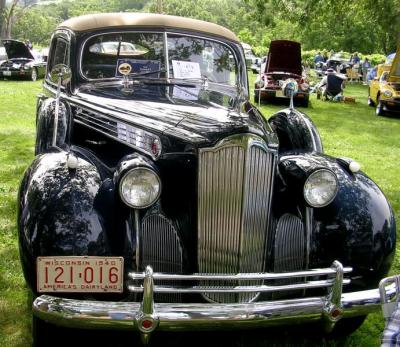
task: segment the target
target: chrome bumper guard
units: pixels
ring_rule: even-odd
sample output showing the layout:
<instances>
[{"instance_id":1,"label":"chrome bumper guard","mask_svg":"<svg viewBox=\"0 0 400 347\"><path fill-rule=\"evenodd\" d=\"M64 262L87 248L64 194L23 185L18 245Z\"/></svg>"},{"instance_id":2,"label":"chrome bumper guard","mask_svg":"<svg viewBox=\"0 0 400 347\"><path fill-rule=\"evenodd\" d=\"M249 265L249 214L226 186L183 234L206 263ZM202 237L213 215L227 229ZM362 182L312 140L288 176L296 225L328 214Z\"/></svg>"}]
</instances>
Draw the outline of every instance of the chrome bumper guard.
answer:
<instances>
[{"instance_id":1,"label":"chrome bumper guard","mask_svg":"<svg viewBox=\"0 0 400 347\"><path fill-rule=\"evenodd\" d=\"M350 282L343 278L345 273L351 272L352 268L345 268L336 260L330 268L284 273L265 273L228 275L214 274L176 275L172 274L154 273L149 265L144 273L129 273L130 280L142 281L142 285L128 285L130 292L143 293L142 302L115 302L66 299L48 295L41 295L33 302L33 313L39 318L60 326L93 329L115 329L138 330L141 334L143 343L147 343L153 330L206 330L247 328L298 323L323 320L329 331L340 318L363 315L380 310L382 292L388 301L392 301L397 295L398 291L393 283L383 284L380 291L376 289L342 294L342 285ZM277 292L324 287L328 289L327 296L245 303L154 303L154 293L193 293L222 292L226 293L257 292ZM261 285L222 287L210 287L210 281L239 281L297 279L301 280L297 284L281 285ZM181 281L207 281L207 286L176 287L154 285L155 280ZM313 278L327 277L324 279L314 280Z\"/></svg>"}]
</instances>

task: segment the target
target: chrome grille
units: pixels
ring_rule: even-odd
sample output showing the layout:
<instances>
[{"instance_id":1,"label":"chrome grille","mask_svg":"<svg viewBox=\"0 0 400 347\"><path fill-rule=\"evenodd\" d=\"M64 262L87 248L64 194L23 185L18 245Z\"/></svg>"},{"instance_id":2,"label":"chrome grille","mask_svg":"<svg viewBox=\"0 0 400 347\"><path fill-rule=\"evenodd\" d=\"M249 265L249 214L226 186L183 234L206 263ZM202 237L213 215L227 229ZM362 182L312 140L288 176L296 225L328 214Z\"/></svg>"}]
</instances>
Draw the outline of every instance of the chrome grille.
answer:
<instances>
[{"instance_id":1,"label":"chrome grille","mask_svg":"<svg viewBox=\"0 0 400 347\"><path fill-rule=\"evenodd\" d=\"M275 153L270 151L263 140L255 136L249 135L237 135L226 139L213 148L201 149L199 155L198 206L198 261L200 273L230 273L263 272L264 268L266 252L267 228L269 220L275 161ZM254 300L259 293L209 293L204 294L209 300L219 302L248 302ZM226 283L220 282L221 287L226 286ZM236 285L242 285L239 281ZM261 283L256 281L255 285Z\"/></svg>"},{"instance_id":2,"label":"chrome grille","mask_svg":"<svg viewBox=\"0 0 400 347\"><path fill-rule=\"evenodd\" d=\"M275 273L284 272L290 272L304 269L305 259L305 236L304 227L301 219L295 215L289 214L285 214L280 217L276 227L276 232L274 246L273 268ZM290 279L282 279L274 282L277 285L292 285L296 283L299 284L299 279L288 278ZM284 296L293 294L293 291L289 291L285 293L279 292L273 293L272 298L277 299L281 298Z\"/></svg>"},{"instance_id":3,"label":"chrome grille","mask_svg":"<svg viewBox=\"0 0 400 347\"><path fill-rule=\"evenodd\" d=\"M145 216L142 221L141 237L140 241L141 247L141 263L143 267L150 265L155 271L160 272L174 274L182 274L183 270L182 250L176 229L170 220L168 219L156 208L150 213ZM156 294L154 299L167 302L181 302L181 294ZM169 285L171 281L157 281L157 284L164 285Z\"/></svg>"},{"instance_id":4,"label":"chrome grille","mask_svg":"<svg viewBox=\"0 0 400 347\"><path fill-rule=\"evenodd\" d=\"M280 272L301 270L304 268L305 252L305 236L303 224L299 217L289 214L284 214L279 220L276 228L276 232L274 252L274 272Z\"/></svg>"}]
</instances>

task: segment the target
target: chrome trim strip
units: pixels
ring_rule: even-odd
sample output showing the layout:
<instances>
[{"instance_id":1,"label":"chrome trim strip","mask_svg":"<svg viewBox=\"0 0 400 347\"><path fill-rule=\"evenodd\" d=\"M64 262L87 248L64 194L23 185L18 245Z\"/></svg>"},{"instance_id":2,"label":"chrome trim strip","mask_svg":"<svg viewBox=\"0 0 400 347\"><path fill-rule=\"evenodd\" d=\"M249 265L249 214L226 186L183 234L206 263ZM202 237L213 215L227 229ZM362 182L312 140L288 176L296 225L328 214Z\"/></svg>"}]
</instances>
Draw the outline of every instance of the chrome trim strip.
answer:
<instances>
[{"instance_id":1,"label":"chrome trim strip","mask_svg":"<svg viewBox=\"0 0 400 347\"><path fill-rule=\"evenodd\" d=\"M140 128L120 120L107 117L81 107L78 107L74 113L74 122L82 125L101 133L106 136L148 155L154 160L158 159L162 152L162 147L160 138L156 135ZM155 154L145 148L139 146L141 143L151 147L151 139L153 139L153 143L157 142L160 148L159 154ZM126 138L119 138L119 134ZM121 128L118 128L118 124L120 124ZM143 133L141 135L137 133Z\"/></svg>"},{"instance_id":2,"label":"chrome trim strip","mask_svg":"<svg viewBox=\"0 0 400 347\"><path fill-rule=\"evenodd\" d=\"M284 279L296 277L311 277L329 275L336 275L336 270L332 268L327 268L325 269L314 269L302 271L277 273L249 273L227 274L194 274L188 275L174 274L154 273L153 276L154 280L222 280L226 281L233 280L231 281L244 280L271 280ZM145 277L145 272L137 273L132 272L127 275L134 280L143 280ZM342 272L347 273L353 272L351 267L344 267Z\"/></svg>"},{"instance_id":3,"label":"chrome trim strip","mask_svg":"<svg viewBox=\"0 0 400 347\"><path fill-rule=\"evenodd\" d=\"M312 281L301 283L282 285L270 286L266 285L246 286L223 287L219 286L213 287L208 286L178 287L159 286L155 285L154 288L154 293L255 293L262 292L266 293L298 290L316 288L326 288L331 287L335 284L334 280L327 280L325 281ZM127 287L131 292L140 293L144 292L144 286L135 286L131 285ZM343 284L349 284L350 280L343 280Z\"/></svg>"}]
</instances>

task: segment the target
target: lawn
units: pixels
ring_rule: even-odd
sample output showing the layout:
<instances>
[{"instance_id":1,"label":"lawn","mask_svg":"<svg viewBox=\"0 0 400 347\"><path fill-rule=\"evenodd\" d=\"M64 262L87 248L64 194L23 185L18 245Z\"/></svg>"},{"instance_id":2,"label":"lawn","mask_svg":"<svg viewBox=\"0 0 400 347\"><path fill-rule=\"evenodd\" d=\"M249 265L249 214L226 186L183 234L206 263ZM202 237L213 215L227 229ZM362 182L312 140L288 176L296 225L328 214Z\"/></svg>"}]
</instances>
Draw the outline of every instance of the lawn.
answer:
<instances>
[{"instance_id":1,"label":"lawn","mask_svg":"<svg viewBox=\"0 0 400 347\"><path fill-rule=\"evenodd\" d=\"M0 81L0 247L0 347L24 347L30 345L30 316L28 292L25 286L19 262L16 222L16 198L19 182L25 169L33 158L35 133L35 96L41 91L40 82ZM363 170L375 180L386 194L393 207L398 221L400 221L400 180L397 167L400 156L400 118L388 117L376 117L373 109L368 107L366 102L367 86L354 85L347 88L345 94L356 98L356 104L347 104L319 101L312 95L310 108L301 110L306 111L315 123L321 133L326 153L335 156L342 156L354 158L361 164ZM294 334L290 332L282 332L291 345L353 346L379 346L383 324L381 314L376 314L370 316L360 329L345 341L338 343L306 337L298 337L299 331ZM264 106L260 107L267 117L283 106ZM392 273L400 273L400 257L396 258ZM268 345L264 342L256 345Z\"/></svg>"}]
</instances>

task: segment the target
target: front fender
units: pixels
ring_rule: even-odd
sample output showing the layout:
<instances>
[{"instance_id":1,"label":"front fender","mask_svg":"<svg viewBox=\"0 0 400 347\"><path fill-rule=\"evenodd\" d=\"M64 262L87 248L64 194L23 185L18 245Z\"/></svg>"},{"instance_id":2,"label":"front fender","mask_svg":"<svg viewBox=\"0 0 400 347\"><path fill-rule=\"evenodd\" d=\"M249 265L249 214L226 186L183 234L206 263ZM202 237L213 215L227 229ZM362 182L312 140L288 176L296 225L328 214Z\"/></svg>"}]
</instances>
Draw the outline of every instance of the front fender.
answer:
<instances>
[{"instance_id":1,"label":"front fender","mask_svg":"<svg viewBox=\"0 0 400 347\"><path fill-rule=\"evenodd\" d=\"M78 165L76 169L70 169L67 164L68 152L53 152L38 156L27 170L20 187L18 206L18 222L20 251L24 274L31 287L35 289L36 277L35 264L37 256L72 255L103 255L108 254L108 244L103 219L94 206L102 182L96 167L84 159L78 157Z\"/></svg>"},{"instance_id":2,"label":"front fender","mask_svg":"<svg viewBox=\"0 0 400 347\"><path fill-rule=\"evenodd\" d=\"M336 197L329 205L321 208L313 208L313 223L310 250L310 267L329 266L335 259L341 262L346 266L353 266L353 277L360 277L360 286L364 288L376 286L381 278L386 275L392 263L395 250L396 238L396 228L393 211L388 201L378 186L367 176L361 172L354 173L349 170L349 161L334 158L320 154L303 154L291 154L281 157L280 164L280 172L289 189L296 198L298 204L305 204L302 192L304 181L308 173L319 168L327 168L331 170L337 175L339 187Z\"/></svg>"}]
</instances>

